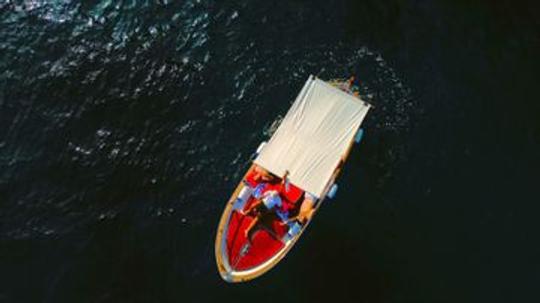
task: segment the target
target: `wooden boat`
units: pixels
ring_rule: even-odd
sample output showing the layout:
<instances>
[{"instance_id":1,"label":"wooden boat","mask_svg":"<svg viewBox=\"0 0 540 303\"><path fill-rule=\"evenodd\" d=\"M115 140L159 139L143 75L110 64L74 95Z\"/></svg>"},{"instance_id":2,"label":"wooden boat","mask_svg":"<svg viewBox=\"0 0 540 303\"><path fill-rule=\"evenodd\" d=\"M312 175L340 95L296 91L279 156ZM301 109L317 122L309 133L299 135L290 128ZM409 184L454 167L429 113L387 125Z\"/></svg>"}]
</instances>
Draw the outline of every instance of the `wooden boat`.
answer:
<instances>
[{"instance_id":1,"label":"wooden boat","mask_svg":"<svg viewBox=\"0 0 540 303\"><path fill-rule=\"evenodd\" d=\"M311 75L290 109L269 141L261 144L255 153L253 162L227 203L219 223L215 244L215 251L217 266L221 277L228 282L241 282L253 279L263 274L275 266L291 249L311 222L326 197L332 198L337 190L336 180L355 142L359 142L364 132L360 127L371 105L363 101L354 94L349 83L342 81L325 82ZM281 203L269 209L265 208L269 191L278 192ZM261 222L262 214L252 209L262 210L265 219Z\"/></svg>"}]
</instances>

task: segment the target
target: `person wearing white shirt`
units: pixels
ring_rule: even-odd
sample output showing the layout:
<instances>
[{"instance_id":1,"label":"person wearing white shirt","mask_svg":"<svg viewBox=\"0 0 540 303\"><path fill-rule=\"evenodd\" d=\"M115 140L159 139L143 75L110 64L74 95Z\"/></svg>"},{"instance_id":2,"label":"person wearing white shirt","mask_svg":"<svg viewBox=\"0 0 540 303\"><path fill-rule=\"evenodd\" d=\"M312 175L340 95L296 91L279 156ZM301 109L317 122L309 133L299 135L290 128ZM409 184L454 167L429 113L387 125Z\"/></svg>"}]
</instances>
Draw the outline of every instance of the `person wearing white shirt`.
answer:
<instances>
[{"instance_id":1,"label":"person wearing white shirt","mask_svg":"<svg viewBox=\"0 0 540 303\"><path fill-rule=\"evenodd\" d=\"M277 238L277 236L270 227L272 222L277 216L282 220L286 219L287 214L281 213L281 208L283 204L282 199L278 191L274 190L269 190L256 197L257 201L252 204L245 212L241 212L245 215L255 215L255 217L245 231L245 235L248 241L251 243L253 235L256 230L254 229L258 224L262 224L270 232L268 233ZM282 184L286 186L287 182L288 170L282 178Z\"/></svg>"}]
</instances>

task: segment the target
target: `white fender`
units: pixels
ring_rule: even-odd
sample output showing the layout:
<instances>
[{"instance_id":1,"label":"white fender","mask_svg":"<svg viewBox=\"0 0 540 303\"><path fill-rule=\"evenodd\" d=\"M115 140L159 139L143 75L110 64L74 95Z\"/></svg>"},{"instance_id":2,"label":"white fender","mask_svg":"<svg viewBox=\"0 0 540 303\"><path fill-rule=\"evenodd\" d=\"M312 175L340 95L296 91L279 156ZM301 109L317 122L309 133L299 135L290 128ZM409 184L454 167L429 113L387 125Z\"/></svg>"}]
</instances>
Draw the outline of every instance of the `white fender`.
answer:
<instances>
[{"instance_id":1,"label":"white fender","mask_svg":"<svg viewBox=\"0 0 540 303\"><path fill-rule=\"evenodd\" d=\"M256 151L256 154L261 154L259 153L263 150L264 146L268 143L265 141L263 141L259 146Z\"/></svg>"},{"instance_id":2,"label":"white fender","mask_svg":"<svg viewBox=\"0 0 540 303\"><path fill-rule=\"evenodd\" d=\"M360 128L357 132L355 136L355 142L358 143L362 140L364 133L364 129L362 128Z\"/></svg>"},{"instance_id":3,"label":"white fender","mask_svg":"<svg viewBox=\"0 0 540 303\"><path fill-rule=\"evenodd\" d=\"M251 160L254 160L264 148L264 146L265 146L267 142L265 141L261 142L260 144L255 152L251 154Z\"/></svg>"},{"instance_id":4,"label":"white fender","mask_svg":"<svg viewBox=\"0 0 540 303\"><path fill-rule=\"evenodd\" d=\"M334 198L336 194L338 189L338 185L334 183L331 187L327 194L328 199L329 198L332 199Z\"/></svg>"}]
</instances>

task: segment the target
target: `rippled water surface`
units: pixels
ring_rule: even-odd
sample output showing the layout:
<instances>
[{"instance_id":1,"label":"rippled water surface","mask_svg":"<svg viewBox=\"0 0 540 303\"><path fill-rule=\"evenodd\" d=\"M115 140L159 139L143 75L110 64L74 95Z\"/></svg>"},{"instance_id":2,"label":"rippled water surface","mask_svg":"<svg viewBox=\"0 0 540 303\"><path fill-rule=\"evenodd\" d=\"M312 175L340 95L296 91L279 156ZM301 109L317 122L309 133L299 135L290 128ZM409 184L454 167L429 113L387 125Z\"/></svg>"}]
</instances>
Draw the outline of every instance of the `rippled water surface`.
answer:
<instances>
[{"instance_id":1,"label":"rippled water surface","mask_svg":"<svg viewBox=\"0 0 540 303\"><path fill-rule=\"evenodd\" d=\"M538 13L531 6L508 1L418 3L414 1L171 1L139 1L3 0L0 9L0 302L212 302L223 300L238 302L312 301L377 302L506 302L531 301L534 286L540 282L540 248L536 242L535 196L540 138L537 89L539 61ZM221 281L215 268L213 244L217 224L227 198L246 169L252 152L270 133L272 124L283 116L310 73L327 80L357 74L363 98L376 106L365 121L366 138L353 152L340 179L341 188L337 198L321 209L313 225L286 259L276 269L247 285L228 285Z\"/></svg>"}]
</instances>

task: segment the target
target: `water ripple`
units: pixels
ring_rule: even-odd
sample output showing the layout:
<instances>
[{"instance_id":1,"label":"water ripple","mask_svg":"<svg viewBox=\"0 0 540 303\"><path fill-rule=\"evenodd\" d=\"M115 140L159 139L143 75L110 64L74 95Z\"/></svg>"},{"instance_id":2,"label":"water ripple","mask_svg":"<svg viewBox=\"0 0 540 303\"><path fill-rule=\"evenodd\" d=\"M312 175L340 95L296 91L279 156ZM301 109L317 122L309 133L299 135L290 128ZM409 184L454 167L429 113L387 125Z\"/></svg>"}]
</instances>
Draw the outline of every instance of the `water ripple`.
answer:
<instances>
[{"instance_id":1,"label":"water ripple","mask_svg":"<svg viewBox=\"0 0 540 303\"><path fill-rule=\"evenodd\" d=\"M226 197L247 167L250 155L262 140L267 139L275 122L284 115L310 73L325 79L342 78L356 73L361 85L361 97L377 106L366 122L373 137L402 136L410 130L414 102L410 90L379 53L362 45L335 43L322 43L277 47L270 47L252 27L267 30L268 15L245 14L250 5L218 5L211 1L111 1L81 2L67 1L7 1L0 8L1 41L0 76L1 105L5 119L1 120L0 164L4 169L0 178L2 188L13 187L6 199L4 236L60 235L83 227L90 222L111 218L135 208L144 210L135 214L149 220L168 217L202 217L218 211ZM388 169L407 154L396 146L386 146L387 154L377 161ZM25 220L29 215L36 217L31 223ZM303 29L292 26L292 32Z\"/></svg>"}]
</instances>

